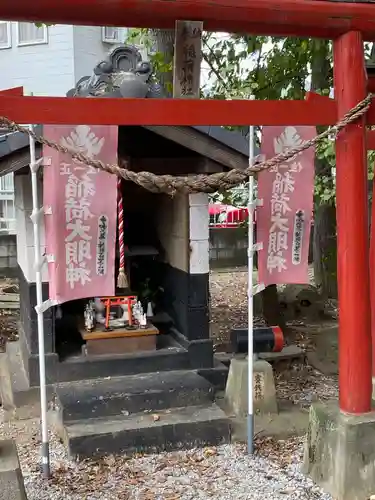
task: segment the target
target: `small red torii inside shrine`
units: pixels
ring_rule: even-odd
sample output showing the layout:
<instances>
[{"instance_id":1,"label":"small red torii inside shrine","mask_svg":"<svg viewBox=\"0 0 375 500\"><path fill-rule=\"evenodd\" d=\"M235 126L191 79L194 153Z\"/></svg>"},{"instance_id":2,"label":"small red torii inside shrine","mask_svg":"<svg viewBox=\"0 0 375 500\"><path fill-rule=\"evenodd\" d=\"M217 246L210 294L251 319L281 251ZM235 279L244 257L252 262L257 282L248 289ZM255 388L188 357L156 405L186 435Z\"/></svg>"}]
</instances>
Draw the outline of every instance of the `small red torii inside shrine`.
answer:
<instances>
[{"instance_id":1,"label":"small red torii inside shrine","mask_svg":"<svg viewBox=\"0 0 375 500\"><path fill-rule=\"evenodd\" d=\"M19 123L67 124L172 125L333 125L375 88L375 81L367 79L364 57L363 40L375 40L375 5L367 2L349 2L313 0L110 0L13 0L0 3L0 19L52 23L163 28L173 28L177 19L203 21L205 30L272 35L333 38L334 56L334 99L308 94L305 101L198 100L118 99L92 99L37 97L23 97L21 88L0 93L0 115ZM339 331L339 360L340 410L350 413L359 414L371 411L372 375L368 218L366 140L371 148L375 149L375 136L366 130L366 125L375 125L375 106L373 102L366 116L348 125L339 134L336 141L337 177L338 282L340 306Z\"/></svg>"}]
</instances>

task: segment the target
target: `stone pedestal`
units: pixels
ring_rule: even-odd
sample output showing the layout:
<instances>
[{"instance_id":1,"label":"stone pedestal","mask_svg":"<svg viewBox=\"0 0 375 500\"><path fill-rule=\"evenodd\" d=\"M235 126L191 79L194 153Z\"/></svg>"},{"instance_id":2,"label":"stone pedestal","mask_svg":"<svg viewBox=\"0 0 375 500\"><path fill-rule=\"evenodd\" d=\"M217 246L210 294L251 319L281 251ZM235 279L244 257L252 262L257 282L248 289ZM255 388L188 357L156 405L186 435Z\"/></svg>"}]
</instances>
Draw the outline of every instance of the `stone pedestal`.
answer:
<instances>
[{"instance_id":1,"label":"stone pedestal","mask_svg":"<svg viewBox=\"0 0 375 500\"><path fill-rule=\"evenodd\" d=\"M303 472L310 475L314 481L328 492L337 500L365 500L375 493L375 412L359 416L343 414L335 404L322 405L318 404L311 407L310 412L308 433L305 447Z\"/></svg>"},{"instance_id":2,"label":"stone pedestal","mask_svg":"<svg viewBox=\"0 0 375 500\"><path fill-rule=\"evenodd\" d=\"M24 484L15 443L11 440L6 440L4 441L0 441L0 500L27 500Z\"/></svg>"},{"instance_id":3,"label":"stone pedestal","mask_svg":"<svg viewBox=\"0 0 375 500\"><path fill-rule=\"evenodd\" d=\"M225 393L225 399L228 410L238 417L246 417L248 408L248 359L233 359L230 366ZM272 366L267 362L263 360L254 361L253 377L254 413L261 413L266 414L278 412L275 387Z\"/></svg>"}]
</instances>

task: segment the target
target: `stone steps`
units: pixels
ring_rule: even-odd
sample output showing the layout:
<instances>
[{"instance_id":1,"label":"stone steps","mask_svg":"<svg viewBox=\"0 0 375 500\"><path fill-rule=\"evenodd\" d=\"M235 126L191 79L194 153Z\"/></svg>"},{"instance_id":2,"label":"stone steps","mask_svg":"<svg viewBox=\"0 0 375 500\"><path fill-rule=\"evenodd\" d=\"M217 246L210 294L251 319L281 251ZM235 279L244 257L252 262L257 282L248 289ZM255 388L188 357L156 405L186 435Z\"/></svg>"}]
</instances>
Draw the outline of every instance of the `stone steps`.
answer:
<instances>
[{"instance_id":1,"label":"stone steps","mask_svg":"<svg viewBox=\"0 0 375 500\"><path fill-rule=\"evenodd\" d=\"M100 378L104 375L114 377L124 376L142 373L146 373L171 370L188 369L190 368L189 354L185 348L172 346L153 351L138 353L136 357L132 354L89 356L72 357L58 364L58 378L59 382L69 382Z\"/></svg>"},{"instance_id":2,"label":"stone steps","mask_svg":"<svg viewBox=\"0 0 375 500\"><path fill-rule=\"evenodd\" d=\"M177 370L142 374L112 378L105 378L60 384L56 386L56 407L53 413L56 429L68 449L70 456L74 458L82 458L120 453L130 455L134 453L182 449L230 442L230 429L229 420L224 413L214 402L214 389L210 382L193 370Z\"/></svg>"},{"instance_id":3,"label":"stone steps","mask_svg":"<svg viewBox=\"0 0 375 500\"><path fill-rule=\"evenodd\" d=\"M82 459L90 457L99 457L109 454L117 454L132 455L136 453L150 453L183 449L188 449L210 445L214 446L230 442L230 424L225 414L215 403L208 406L193 406L163 410L156 415L151 413L140 413L127 416L84 420L76 422L71 422L65 426L62 438L68 449L69 457L76 459Z\"/></svg>"},{"instance_id":4,"label":"stone steps","mask_svg":"<svg viewBox=\"0 0 375 500\"><path fill-rule=\"evenodd\" d=\"M56 388L56 394L63 421L67 422L87 418L97 418L121 415L130 415L147 411L151 409L155 411L176 407L180 407L212 404L214 397L213 387L209 382L192 371L171 371L167 372L141 374L124 377L97 379L63 384L59 384Z\"/></svg>"}]
</instances>

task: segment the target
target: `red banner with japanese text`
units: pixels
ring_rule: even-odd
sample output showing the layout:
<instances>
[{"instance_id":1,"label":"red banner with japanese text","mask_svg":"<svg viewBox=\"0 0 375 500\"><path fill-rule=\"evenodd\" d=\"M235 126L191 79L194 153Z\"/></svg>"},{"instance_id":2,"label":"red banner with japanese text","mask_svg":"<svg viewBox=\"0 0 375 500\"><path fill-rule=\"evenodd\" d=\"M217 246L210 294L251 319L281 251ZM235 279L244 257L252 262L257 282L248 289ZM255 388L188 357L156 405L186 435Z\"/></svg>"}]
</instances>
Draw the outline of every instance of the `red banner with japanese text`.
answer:
<instances>
[{"instance_id":1,"label":"red banner with japanese text","mask_svg":"<svg viewBox=\"0 0 375 500\"><path fill-rule=\"evenodd\" d=\"M60 153L54 149L44 146L43 151L45 162L43 182L43 201L45 216L46 251L49 276L49 298L52 304L60 304L67 301L88 297L111 296L115 294L115 258L117 191L117 177L83 164L69 155ZM70 149L84 154L90 158L113 164L117 162L118 126L58 126L46 125L43 130L45 137Z\"/></svg>"},{"instance_id":2,"label":"red banner with japanese text","mask_svg":"<svg viewBox=\"0 0 375 500\"><path fill-rule=\"evenodd\" d=\"M276 166L258 173L258 199L263 201L262 206L257 206L257 242L262 243L263 247L258 254L258 281L266 286L271 284L308 283L308 258L313 206L314 172L315 149L313 147ZM293 127L273 126L264 126L262 132L261 154L267 159L294 148L316 136L316 127L306 126Z\"/></svg>"}]
</instances>

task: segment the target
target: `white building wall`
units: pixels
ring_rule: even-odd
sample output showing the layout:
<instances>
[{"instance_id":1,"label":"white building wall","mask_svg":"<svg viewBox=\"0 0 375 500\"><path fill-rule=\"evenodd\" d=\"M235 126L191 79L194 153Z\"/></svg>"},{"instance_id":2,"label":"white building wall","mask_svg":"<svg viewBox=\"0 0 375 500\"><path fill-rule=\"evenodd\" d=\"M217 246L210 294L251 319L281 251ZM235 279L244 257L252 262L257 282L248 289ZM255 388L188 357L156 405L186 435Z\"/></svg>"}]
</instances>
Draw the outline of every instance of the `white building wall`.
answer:
<instances>
[{"instance_id":1,"label":"white building wall","mask_svg":"<svg viewBox=\"0 0 375 500\"><path fill-rule=\"evenodd\" d=\"M18 46L17 39L17 22L11 22L11 47L0 49L0 66L2 70L0 77L0 89L5 89L17 86L23 86L26 93L42 96L64 96L68 89L74 86L73 30L73 26L65 25L56 25L47 27L47 43Z\"/></svg>"},{"instance_id":2,"label":"white building wall","mask_svg":"<svg viewBox=\"0 0 375 500\"><path fill-rule=\"evenodd\" d=\"M25 277L28 282L35 282L35 271L34 262L35 258L34 251L34 244L33 225L30 218L32 211L32 201L31 175L15 175L15 203L17 235L17 257L18 263ZM42 218L40 224L40 254L44 256L45 250L45 236L44 219ZM42 206L43 194L43 188L42 181L38 178L38 194L39 206ZM43 282L48 282L48 267L45 263L42 268L42 278Z\"/></svg>"},{"instance_id":3,"label":"white building wall","mask_svg":"<svg viewBox=\"0 0 375 500\"><path fill-rule=\"evenodd\" d=\"M73 33L74 61L74 77L76 82L82 77L91 75L95 66L102 60L105 59L110 51L119 44L109 43L103 42L103 28L97 26L93 27L87 26L73 26ZM119 39L121 43L124 43L126 36L127 29L122 27L119 31Z\"/></svg>"},{"instance_id":4,"label":"white building wall","mask_svg":"<svg viewBox=\"0 0 375 500\"><path fill-rule=\"evenodd\" d=\"M74 87L76 82L84 76L90 76L96 64L105 58L108 54L119 43L110 43L103 41L103 28L99 27L63 25L55 25L46 27L47 33L46 43L23 45L18 45L18 22L10 22L10 46L6 48L0 48L0 66L3 70L0 76L0 90L23 85L26 94L32 93L39 96L65 96L67 91ZM127 28L119 28L118 39L121 44L125 41Z\"/></svg>"},{"instance_id":5,"label":"white building wall","mask_svg":"<svg viewBox=\"0 0 375 500\"><path fill-rule=\"evenodd\" d=\"M23 86L25 94L32 93L37 96L64 96L82 77L91 75L95 66L108 55L113 48L126 41L127 28L118 28L118 43L104 41L104 28L100 27L61 25L46 26L47 35L44 43L18 44L18 22L9 22L8 26L10 35L9 42L6 46L0 44L0 90ZM19 212L25 208L17 207L19 216L15 217L13 205L13 192L5 192L0 185L0 231L14 231L16 225L18 232L19 217L26 215ZM143 49L142 56L147 58L147 53ZM26 262L24 267L29 268ZM10 179L6 179L9 185ZM20 242L22 248L24 242Z\"/></svg>"},{"instance_id":6,"label":"white building wall","mask_svg":"<svg viewBox=\"0 0 375 500\"><path fill-rule=\"evenodd\" d=\"M205 193L189 194L189 229L190 251L190 257L189 268L190 274L207 274L209 271L209 222L208 195Z\"/></svg>"}]
</instances>

